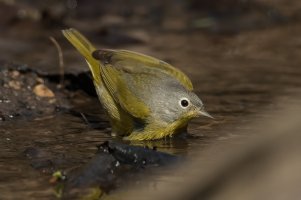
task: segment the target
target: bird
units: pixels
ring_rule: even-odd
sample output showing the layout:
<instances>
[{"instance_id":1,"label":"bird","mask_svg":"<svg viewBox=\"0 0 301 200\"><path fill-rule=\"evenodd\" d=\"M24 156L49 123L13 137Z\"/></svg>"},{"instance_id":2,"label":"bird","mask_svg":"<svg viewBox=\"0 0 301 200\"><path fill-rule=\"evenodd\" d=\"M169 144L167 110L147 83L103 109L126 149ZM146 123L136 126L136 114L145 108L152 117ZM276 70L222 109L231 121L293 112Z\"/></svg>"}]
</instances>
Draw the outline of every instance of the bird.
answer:
<instances>
[{"instance_id":1,"label":"bird","mask_svg":"<svg viewBox=\"0 0 301 200\"><path fill-rule=\"evenodd\" d=\"M86 61L92 74L94 84L99 100L107 115L112 129L112 136L119 136L126 140L155 140L173 136L187 129L188 123L191 119L201 116L213 118L205 109L203 102L193 91L193 86L191 80L182 71L163 61L150 56L135 52L126 50L96 49L87 38L74 28L61 30L66 39L76 48Z\"/></svg>"}]
</instances>

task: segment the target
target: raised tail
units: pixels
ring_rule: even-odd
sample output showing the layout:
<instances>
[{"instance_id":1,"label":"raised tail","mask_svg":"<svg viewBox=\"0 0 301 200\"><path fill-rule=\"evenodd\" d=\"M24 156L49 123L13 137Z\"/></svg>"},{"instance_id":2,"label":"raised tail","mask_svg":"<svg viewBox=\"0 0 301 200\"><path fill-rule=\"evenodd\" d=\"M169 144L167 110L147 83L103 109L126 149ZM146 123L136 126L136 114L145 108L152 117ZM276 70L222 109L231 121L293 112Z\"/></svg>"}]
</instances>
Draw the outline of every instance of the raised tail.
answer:
<instances>
[{"instance_id":1,"label":"raised tail","mask_svg":"<svg viewBox=\"0 0 301 200\"><path fill-rule=\"evenodd\" d=\"M63 35L67 38L70 43L83 55L85 59L88 64L93 76L94 81L96 81L99 85L100 81L100 76L99 61L98 61L92 57L92 54L96 49L82 34L75 29L71 28L70 29L62 30Z\"/></svg>"}]
</instances>

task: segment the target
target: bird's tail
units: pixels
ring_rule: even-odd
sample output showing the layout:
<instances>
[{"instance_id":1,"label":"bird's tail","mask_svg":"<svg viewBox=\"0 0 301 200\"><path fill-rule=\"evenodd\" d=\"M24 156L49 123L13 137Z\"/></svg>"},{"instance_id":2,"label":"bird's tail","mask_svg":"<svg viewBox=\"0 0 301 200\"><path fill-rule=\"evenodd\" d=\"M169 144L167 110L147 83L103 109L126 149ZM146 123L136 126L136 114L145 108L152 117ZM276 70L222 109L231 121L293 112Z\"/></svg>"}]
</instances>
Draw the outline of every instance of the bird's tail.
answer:
<instances>
[{"instance_id":1,"label":"bird's tail","mask_svg":"<svg viewBox=\"0 0 301 200\"><path fill-rule=\"evenodd\" d=\"M96 49L82 34L75 29L71 28L70 29L62 30L63 35L67 38L70 43L80 52L85 59L88 64L93 76L94 81L95 81L98 83L100 83L100 76L99 61L98 61L92 57L92 54Z\"/></svg>"}]
</instances>

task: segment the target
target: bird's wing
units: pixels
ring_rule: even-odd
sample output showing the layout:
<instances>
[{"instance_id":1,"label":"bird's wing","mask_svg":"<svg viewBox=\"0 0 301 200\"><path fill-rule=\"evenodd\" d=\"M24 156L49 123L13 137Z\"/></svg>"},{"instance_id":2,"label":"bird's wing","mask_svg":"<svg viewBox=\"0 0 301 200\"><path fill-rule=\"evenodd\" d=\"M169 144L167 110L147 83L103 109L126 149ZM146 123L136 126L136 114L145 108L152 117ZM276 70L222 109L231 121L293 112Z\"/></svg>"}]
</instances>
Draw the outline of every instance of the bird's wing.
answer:
<instances>
[{"instance_id":1,"label":"bird's wing","mask_svg":"<svg viewBox=\"0 0 301 200\"><path fill-rule=\"evenodd\" d=\"M106 50L98 50L94 51L92 55L96 59L100 60L103 64L109 64L116 68L132 73L146 73L151 74L164 73L169 76L178 80L180 84L181 84L189 91L193 90L193 86L191 80L180 70L175 68L169 64L165 62L149 56L134 52L125 50L110 50L104 49Z\"/></svg>"},{"instance_id":2,"label":"bird's wing","mask_svg":"<svg viewBox=\"0 0 301 200\"><path fill-rule=\"evenodd\" d=\"M140 119L145 119L150 115L150 111L146 104L141 101L137 96L135 96L133 92L129 90L127 83L122 76L122 71L119 70L115 68L108 64L104 65L100 65L100 73L104 84L107 89L115 101L125 110L134 117Z\"/></svg>"}]
</instances>

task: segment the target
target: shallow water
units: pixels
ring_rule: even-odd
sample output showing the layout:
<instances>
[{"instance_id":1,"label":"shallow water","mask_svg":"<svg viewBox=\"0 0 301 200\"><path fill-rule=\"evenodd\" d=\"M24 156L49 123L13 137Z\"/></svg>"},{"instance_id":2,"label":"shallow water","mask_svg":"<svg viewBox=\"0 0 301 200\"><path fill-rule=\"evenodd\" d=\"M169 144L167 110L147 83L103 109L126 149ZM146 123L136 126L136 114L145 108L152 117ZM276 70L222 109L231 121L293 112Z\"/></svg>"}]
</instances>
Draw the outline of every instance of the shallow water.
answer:
<instances>
[{"instance_id":1,"label":"shallow water","mask_svg":"<svg viewBox=\"0 0 301 200\"><path fill-rule=\"evenodd\" d=\"M279 109L282 105L276 103L277 98L291 98L301 83L298 78L299 72L298 67L294 73L293 68L286 68L281 71L276 69L275 62L266 62L262 68L257 66L263 63L256 59L246 62L239 59L234 63L236 58L231 58L230 63L218 61L218 57L212 57L210 63L205 67L199 67L192 73L196 64L184 55L180 62L187 60L191 67L182 69L189 72L197 92L203 99L208 110L215 118L214 120L201 118L194 120L190 123L189 130L191 137L167 139L161 141L133 142L134 145L158 146L158 150L179 155L193 155L195 149L203 149L217 141L225 141L240 137L249 137L243 133L255 128L249 127L248 123L255 120L263 120L268 117L264 115L265 111ZM96 146L107 140L115 140L109 134L109 125L105 122L100 129L94 129L88 126L82 118L66 113L29 120L17 120L1 124L0 155L0 181L1 199L32 198L30 199L54 198L52 187L48 182L49 175L44 175L30 166L30 161L22 154L27 147L35 146L56 154L64 154L67 161L63 166L67 168L87 162L96 152ZM97 99L92 99L76 108L87 113L101 116L99 120L104 119L102 109L93 109L99 106ZM223 69L213 67L213 63L217 64L220 62L224 64ZM164 181L164 174L156 176L156 181ZM241 135L233 134L241 131ZM170 55L174 53L167 50ZM193 58L198 62L198 58Z\"/></svg>"},{"instance_id":2,"label":"shallow water","mask_svg":"<svg viewBox=\"0 0 301 200\"><path fill-rule=\"evenodd\" d=\"M182 138L175 138L157 141L137 142L131 142L135 145L157 146L158 150L178 155L193 155L196 149L201 150L217 141L226 142L232 139L248 137L245 131L256 133L256 128L249 125L253 121L261 121L270 117L267 112L273 110L277 110L286 106L277 102L283 100L289 104L291 98L300 92L301 84L300 73L301 53L300 49L301 43L300 37L301 25L293 23L255 30L243 31L237 34L228 36L207 34L200 31L192 31L188 33L168 32L159 33L155 31L149 33L151 37L151 43L144 45L130 45L127 49L143 52L168 61L188 74L194 84L196 93L202 98L209 113L213 115L215 119L196 119L191 122L189 128L190 137ZM96 146L107 140L116 140L109 135L110 129L96 98L83 95L74 104L74 110L85 113L99 116L101 124L100 128L94 129L88 126L82 118L68 113L60 113L35 119L25 120L18 120L2 123L0 131L0 199L55 199L52 187L48 182L49 176L32 168L29 160L25 158L23 151L28 147L34 146L55 154L64 154L67 162L60 165L67 168L85 163L96 153ZM84 63L70 59L66 61L66 65L75 65L80 68L84 68ZM79 58L69 46L65 53L74 58ZM157 175L157 181L164 181L164 172Z\"/></svg>"}]
</instances>

